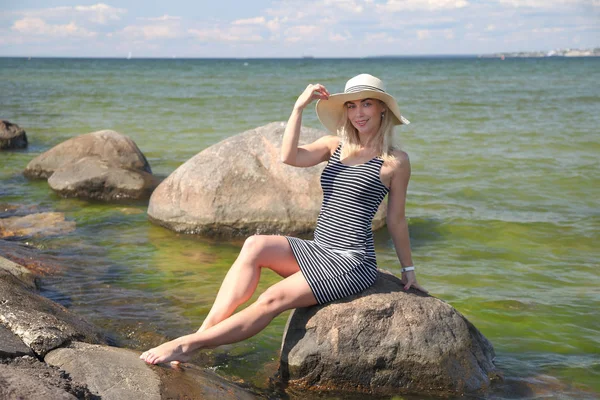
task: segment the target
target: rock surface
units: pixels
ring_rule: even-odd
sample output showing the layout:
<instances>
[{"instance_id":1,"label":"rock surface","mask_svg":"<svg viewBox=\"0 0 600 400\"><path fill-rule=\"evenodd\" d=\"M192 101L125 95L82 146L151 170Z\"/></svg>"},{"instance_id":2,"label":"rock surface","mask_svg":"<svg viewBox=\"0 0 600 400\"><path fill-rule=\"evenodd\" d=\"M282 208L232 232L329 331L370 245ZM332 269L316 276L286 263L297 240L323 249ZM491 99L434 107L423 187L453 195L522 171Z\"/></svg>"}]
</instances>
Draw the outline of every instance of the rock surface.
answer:
<instances>
[{"instance_id":1,"label":"rock surface","mask_svg":"<svg viewBox=\"0 0 600 400\"><path fill-rule=\"evenodd\" d=\"M377 282L363 293L325 305L295 310L290 317L284 335L280 365L281 378L293 386L305 388L364 392L381 395L408 393L447 395L479 392L488 389L492 380L500 376L493 363L494 351L489 341L463 316L448 304L415 290L405 292L399 279L388 273L381 272Z\"/></svg>"},{"instance_id":2,"label":"rock surface","mask_svg":"<svg viewBox=\"0 0 600 400\"><path fill-rule=\"evenodd\" d=\"M139 359L139 354L130 350L75 342L68 347L53 350L45 356L44 361L65 371L76 381L85 383L91 392L105 400L153 399L157 400L161 399L160 386L160 380L154 371Z\"/></svg>"},{"instance_id":3,"label":"rock surface","mask_svg":"<svg viewBox=\"0 0 600 400\"><path fill-rule=\"evenodd\" d=\"M10 360L0 361L0 399L50 400L97 399L86 387L73 381L62 371L56 368L43 363L32 357L23 357Z\"/></svg>"},{"instance_id":4,"label":"rock surface","mask_svg":"<svg viewBox=\"0 0 600 400\"><path fill-rule=\"evenodd\" d=\"M1 324L0 325L0 358L11 357L11 358L24 356L27 355L33 355L32 351L24 344L22 340L15 335L8 329Z\"/></svg>"},{"instance_id":5,"label":"rock surface","mask_svg":"<svg viewBox=\"0 0 600 400\"><path fill-rule=\"evenodd\" d=\"M20 282L26 286L31 289L36 289L36 278L28 269L1 256L0 257L0 276L2 275L9 274L20 280Z\"/></svg>"},{"instance_id":6,"label":"rock surface","mask_svg":"<svg viewBox=\"0 0 600 400\"><path fill-rule=\"evenodd\" d=\"M24 216L19 216L4 218L0 218L0 238L23 237L60 235L69 233L75 230L75 221L66 221L64 213L54 212L46 212L44 213L37 213Z\"/></svg>"},{"instance_id":7,"label":"rock surface","mask_svg":"<svg viewBox=\"0 0 600 400\"><path fill-rule=\"evenodd\" d=\"M76 381L85 383L91 392L99 396L104 400L157 399L185 398L190 399L232 399L243 400L256 398L252 394L232 383L227 381L213 373L191 366L185 366L175 369L158 366L150 367L138 358L140 353L125 349L75 342L67 347L54 350L46 355L45 360L48 364L59 367L67 372Z\"/></svg>"},{"instance_id":8,"label":"rock surface","mask_svg":"<svg viewBox=\"0 0 600 400\"><path fill-rule=\"evenodd\" d=\"M24 130L17 125L5 120L0 120L0 150L9 149L22 149L27 147L28 142L25 130Z\"/></svg>"},{"instance_id":9,"label":"rock surface","mask_svg":"<svg viewBox=\"0 0 600 400\"><path fill-rule=\"evenodd\" d=\"M296 235L310 232L314 230L322 199L322 192L320 184L320 174L325 164L307 168L299 168L286 165L280 161L281 140L286 123L276 122L238 134L204 150L183 164L156 188L150 199L148 214L151 221L178 232L216 236L232 236L259 233L282 233ZM301 127L300 144L309 143L326 134L322 131ZM385 225L385 207L381 206L373 222L374 230Z\"/></svg>"},{"instance_id":10,"label":"rock surface","mask_svg":"<svg viewBox=\"0 0 600 400\"><path fill-rule=\"evenodd\" d=\"M156 180L152 174L144 171L125 169L113 166L110 162L94 157L85 157L75 163L61 166L48 178L48 183L51 188L63 197L72 197L92 199L107 201L126 199L139 199L148 198L151 192L157 185Z\"/></svg>"},{"instance_id":11,"label":"rock surface","mask_svg":"<svg viewBox=\"0 0 600 400\"><path fill-rule=\"evenodd\" d=\"M69 341L76 340L98 343L106 342L103 336L93 325L73 314L63 307L45 298L34 293L10 273L0 273L0 321L14 333L19 336L21 340L39 356L43 356L49 351L60 346Z\"/></svg>"}]
</instances>

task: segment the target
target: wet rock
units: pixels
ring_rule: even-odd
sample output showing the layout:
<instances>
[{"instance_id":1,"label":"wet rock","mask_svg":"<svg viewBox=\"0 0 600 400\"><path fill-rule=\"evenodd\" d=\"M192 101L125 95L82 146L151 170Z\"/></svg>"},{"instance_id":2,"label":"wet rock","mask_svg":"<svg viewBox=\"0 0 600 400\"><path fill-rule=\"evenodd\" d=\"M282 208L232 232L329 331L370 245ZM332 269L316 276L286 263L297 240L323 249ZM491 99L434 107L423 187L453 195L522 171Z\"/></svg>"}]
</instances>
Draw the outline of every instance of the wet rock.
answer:
<instances>
[{"instance_id":1,"label":"wet rock","mask_svg":"<svg viewBox=\"0 0 600 400\"><path fill-rule=\"evenodd\" d=\"M320 184L320 175L325 163L309 168L299 168L286 165L280 161L281 140L286 123L275 122L234 136L204 150L182 165L157 187L150 199L148 214L151 221L178 232L219 236L246 235L256 233L274 233L297 234L308 233L314 230L322 199L322 192ZM326 134L322 131L301 127L300 144L309 143ZM374 220L374 229L382 227L385 223L385 207L381 206Z\"/></svg>"},{"instance_id":2,"label":"wet rock","mask_svg":"<svg viewBox=\"0 0 600 400\"><path fill-rule=\"evenodd\" d=\"M63 372L56 368L43 363L32 357L22 357L9 360L0 361L0 399L9 399L46 400L98 399L92 395L90 391L84 386L72 381L70 377Z\"/></svg>"},{"instance_id":3,"label":"wet rock","mask_svg":"<svg viewBox=\"0 0 600 400\"><path fill-rule=\"evenodd\" d=\"M17 242L13 241L0 239L0 256L4 257L9 260L32 272L35 275L42 275L53 274L59 272L64 268L59 258L46 254L38 249L27 244Z\"/></svg>"},{"instance_id":4,"label":"wet rock","mask_svg":"<svg viewBox=\"0 0 600 400\"><path fill-rule=\"evenodd\" d=\"M78 136L70 139L41 154L30 162L23 173L30 178L48 178L59 168L76 162L86 157L96 157L107 162L113 166L152 173L148 162L135 143L129 138L112 130L104 130Z\"/></svg>"},{"instance_id":5,"label":"wet rock","mask_svg":"<svg viewBox=\"0 0 600 400\"><path fill-rule=\"evenodd\" d=\"M126 199L143 199L149 197L157 182L153 175L144 171L125 169L113 166L110 162L94 157L85 157L75 163L61 166L48 179L49 186L60 195L64 197L74 197L110 201Z\"/></svg>"},{"instance_id":6,"label":"wet rock","mask_svg":"<svg viewBox=\"0 0 600 400\"><path fill-rule=\"evenodd\" d=\"M75 230L76 225L74 221L66 221L64 213L54 212L46 212L42 213L37 213L24 216L17 216L5 218L0 218L0 238L23 237L34 237L58 235L63 235L71 232Z\"/></svg>"},{"instance_id":7,"label":"wet rock","mask_svg":"<svg viewBox=\"0 0 600 400\"><path fill-rule=\"evenodd\" d=\"M242 400L255 398L252 394L209 371L204 371L197 367L188 365L174 369L162 366L149 366L139 359L139 353L131 350L75 342L67 347L54 350L46 355L45 361L68 372L73 379L86 384L91 391L103 399L115 400L144 399L175 399L179 398L194 399L235 399Z\"/></svg>"},{"instance_id":8,"label":"wet rock","mask_svg":"<svg viewBox=\"0 0 600 400\"><path fill-rule=\"evenodd\" d=\"M31 289L36 289L36 278L34 274L26 268L5 258L0 255L0 275L6 274L10 274L21 281L24 285Z\"/></svg>"},{"instance_id":9,"label":"wet rock","mask_svg":"<svg viewBox=\"0 0 600 400\"><path fill-rule=\"evenodd\" d=\"M6 120L0 120L0 150L11 149L22 149L27 147L28 142L25 130L24 130L17 125L10 122Z\"/></svg>"},{"instance_id":10,"label":"wet rock","mask_svg":"<svg viewBox=\"0 0 600 400\"><path fill-rule=\"evenodd\" d=\"M360 294L325 305L295 310L290 317L285 331L280 362L280 374L283 380L296 387L361 392L383 395L408 393L446 395L480 392L489 388L492 380L501 376L493 363L494 351L490 342L463 316L443 301L414 290L405 292L399 279L388 273L382 272L374 286Z\"/></svg>"},{"instance_id":11,"label":"wet rock","mask_svg":"<svg viewBox=\"0 0 600 400\"><path fill-rule=\"evenodd\" d=\"M82 343L72 343L69 347L56 349L47 354L43 360L49 364L56 366L69 373L74 380L84 383L95 394L104 399L118 400L141 399L160 399L160 380L154 371L139 359L139 354L130 350Z\"/></svg>"},{"instance_id":12,"label":"wet rock","mask_svg":"<svg viewBox=\"0 0 600 400\"><path fill-rule=\"evenodd\" d=\"M105 338L95 327L83 319L70 312L65 308L35 293L28 288L19 280L9 273L0 273L0 321L16 335L39 356L43 356L49 351L73 340L84 341L94 343L105 343Z\"/></svg>"},{"instance_id":13,"label":"wet rock","mask_svg":"<svg viewBox=\"0 0 600 400\"><path fill-rule=\"evenodd\" d=\"M0 325L0 358L4 358L7 357L11 358L23 356L28 355L33 355L32 351L24 344L22 340L15 335L8 329L1 324Z\"/></svg>"}]
</instances>

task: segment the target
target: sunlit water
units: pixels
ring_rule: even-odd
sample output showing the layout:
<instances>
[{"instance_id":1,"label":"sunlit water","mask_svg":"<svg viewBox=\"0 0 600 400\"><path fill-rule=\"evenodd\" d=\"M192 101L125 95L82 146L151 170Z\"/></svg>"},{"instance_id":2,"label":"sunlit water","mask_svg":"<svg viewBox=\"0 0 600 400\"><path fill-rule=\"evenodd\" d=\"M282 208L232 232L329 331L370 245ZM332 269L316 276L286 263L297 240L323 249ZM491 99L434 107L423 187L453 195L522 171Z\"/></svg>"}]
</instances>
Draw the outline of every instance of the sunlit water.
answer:
<instances>
[{"instance_id":1,"label":"sunlit water","mask_svg":"<svg viewBox=\"0 0 600 400\"><path fill-rule=\"evenodd\" d=\"M247 60L140 60L0 59L0 116L26 129L30 144L28 151L0 152L0 202L27 205L63 212L78 225L73 234L27 241L64 261L62 273L42 279L43 293L105 329L119 345L141 349L194 330L200 325L230 264L234 261L244 239L226 242L176 234L147 222L146 204L101 204L57 197L43 181L27 181L21 172L33 157L76 135L109 128L130 136L146 155L155 174L164 178L199 151L232 135L273 121L286 120L296 97L310 81L323 83L334 93L342 90L346 79L364 71L383 78L411 124L398 130L403 147L410 155L413 169L407 205L414 259L420 282L436 296L450 303L474 323L493 344L507 383L488 395L492 398L597 398L600 394L600 278L599 267L600 211L600 59L482 60L477 59ZM250 340L198 355L197 363L265 388L276 367L286 314L277 318L265 331ZM376 248L380 267L399 273L391 241L385 229L376 233ZM263 276L258 293L279 279L268 271ZM305 111L304 125L320 127L313 110Z\"/></svg>"}]
</instances>

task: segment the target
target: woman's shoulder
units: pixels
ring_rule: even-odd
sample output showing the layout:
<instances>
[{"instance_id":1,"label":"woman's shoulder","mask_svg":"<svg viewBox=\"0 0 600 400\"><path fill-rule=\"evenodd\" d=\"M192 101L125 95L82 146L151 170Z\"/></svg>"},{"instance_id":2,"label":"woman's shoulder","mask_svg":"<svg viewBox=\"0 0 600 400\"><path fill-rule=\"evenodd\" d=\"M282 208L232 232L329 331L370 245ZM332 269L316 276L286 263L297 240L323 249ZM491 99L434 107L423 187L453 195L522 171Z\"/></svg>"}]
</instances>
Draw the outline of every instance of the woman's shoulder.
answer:
<instances>
[{"instance_id":1,"label":"woman's shoulder","mask_svg":"<svg viewBox=\"0 0 600 400\"><path fill-rule=\"evenodd\" d=\"M390 166L394 169L403 169L407 167L410 168L410 161L408 153L398 148L394 148L388 153L392 156L389 162Z\"/></svg>"}]
</instances>

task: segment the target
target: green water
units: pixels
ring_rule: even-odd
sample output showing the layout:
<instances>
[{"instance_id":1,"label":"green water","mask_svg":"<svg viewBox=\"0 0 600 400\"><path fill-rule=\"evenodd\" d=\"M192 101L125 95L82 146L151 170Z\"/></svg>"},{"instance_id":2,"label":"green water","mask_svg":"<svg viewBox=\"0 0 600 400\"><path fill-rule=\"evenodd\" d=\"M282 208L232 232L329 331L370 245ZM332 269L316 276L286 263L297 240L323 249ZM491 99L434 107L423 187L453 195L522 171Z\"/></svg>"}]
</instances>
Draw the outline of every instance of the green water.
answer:
<instances>
[{"instance_id":1,"label":"green water","mask_svg":"<svg viewBox=\"0 0 600 400\"><path fill-rule=\"evenodd\" d=\"M27 240L63 262L63 272L43 279L44 294L108 330L120 345L142 349L196 329L207 313L221 281L244 239L227 242L180 235L148 223L145 204L107 205L57 197L44 182L27 181L21 174L30 159L72 136L102 129L113 129L131 137L147 157L155 174L165 177L198 152L229 136L273 121L286 120L296 97L310 81L323 83L333 92L341 91L347 78L365 71L383 78L411 124L399 130L399 139L411 158L413 171L407 205L413 252L420 282L434 295L448 302L471 320L493 344L507 382L490 393L488 398L595 398L600 396L600 250L600 161L600 58L505 60L454 59L268 60L140 60L0 59L0 101L2 117L25 128L31 145L27 151L0 152L0 202L61 211L78 225L76 231L61 237ZM286 314L253 339L198 355L196 362L227 376L241 377L262 388L275 369ZM381 268L399 272L390 238L385 229L376 233L376 250ZM259 287L259 293L279 278L267 270ZM313 111L307 111L304 125L320 127Z\"/></svg>"}]
</instances>

